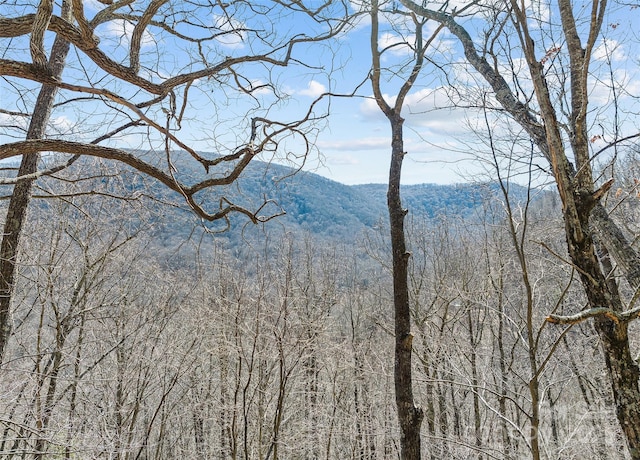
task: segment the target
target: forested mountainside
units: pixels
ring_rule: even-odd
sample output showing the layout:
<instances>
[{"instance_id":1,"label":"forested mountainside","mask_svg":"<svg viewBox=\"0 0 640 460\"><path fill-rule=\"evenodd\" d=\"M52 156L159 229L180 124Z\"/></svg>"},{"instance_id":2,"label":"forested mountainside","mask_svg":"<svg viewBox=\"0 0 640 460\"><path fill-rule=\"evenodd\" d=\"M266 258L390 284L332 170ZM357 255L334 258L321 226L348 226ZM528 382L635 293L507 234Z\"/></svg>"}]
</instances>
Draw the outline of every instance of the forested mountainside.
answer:
<instances>
[{"instance_id":1,"label":"forested mountainside","mask_svg":"<svg viewBox=\"0 0 640 460\"><path fill-rule=\"evenodd\" d=\"M213 231L227 230L219 234L219 238L241 243L241 239L268 231L274 234L280 232L307 233L312 236L351 244L367 230L384 226L388 218L385 184L345 185L313 173L271 163L253 161L234 184L220 187L203 194L199 199L216 203L221 195L251 210L257 210L266 200L270 202L258 213L263 217L277 216L263 224L248 226L246 217L231 214L231 226L227 229L223 222L209 223L201 221L201 225ZM142 179L138 174L126 168L116 171L110 171L98 162L82 159L72 167L71 176L77 171L96 177L101 176L100 186L117 195L143 199L152 214L161 239L176 242L188 236L199 221L190 211L181 195L170 191L155 181ZM401 187L404 203L412 218L432 220L444 217L482 218L483 207L500 205L504 199L497 183L442 185L430 184L408 185ZM510 183L510 195L514 203L521 203L527 200L527 188ZM197 176L200 165L186 162L177 162L183 176ZM82 181L69 187L75 192L96 193L95 182ZM553 192L533 191L533 200L539 200L543 196L552 197Z\"/></svg>"},{"instance_id":2,"label":"forested mountainside","mask_svg":"<svg viewBox=\"0 0 640 460\"><path fill-rule=\"evenodd\" d=\"M246 197L252 197L255 202L265 195L274 198L287 215L277 219L288 229L300 229L313 234L350 239L364 229L374 227L387 219L386 197L387 189L386 184L345 185L306 171L297 172L284 166L255 162L232 189L236 197L245 197L244 203L250 202ZM486 203L504 200L497 184L480 183L446 185L426 184L402 186L402 193L405 206L412 215L422 218L435 218L442 216L470 218ZM526 200L527 188L511 184L510 194L516 202Z\"/></svg>"},{"instance_id":3,"label":"forested mountainside","mask_svg":"<svg viewBox=\"0 0 640 460\"><path fill-rule=\"evenodd\" d=\"M39 199L31 210L17 286L13 330L0 382L1 453L24 456L39 449L52 458L98 458L116 454L122 458L266 458L277 446L278 458L383 459L399 457L393 383L392 293L384 212L384 186L372 185L349 187L307 173L276 181L256 166L233 193L248 200L257 191L272 190L288 214L257 227L236 219L228 234L210 234L188 211L167 202L180 203L179 196L159 195L162 200L147 198L153 187L127 172L80 164L100 170L92 181L74 182L72 170L60 190L48 179L40 180L37 194L59 196ZM585 300L569 265L563 262L562 223L551 195L527 205L525 188L517 188L509 216L506 199L489 186L406 186L404 190L413 214L426 216L407 221L411 254L410 277L414 331L416 398L425 409L425 452L433 458L527 458L530 449L526 429L532 408L530 378L535 374L544 396L537 405L539 434L551 459L574 457L624 459L596 336L589 322L567 329L544 323L548 313L572 311ZM633 226L634 193L618 208Z\"/></svg>"},{"instance_id":4,"label":"forested mountainside","mask_svg":"<svg viewBox=\"0 0 640 460\"><path fill-rule=\"evenodd\" d=\"M0 334L0 459L14 460L334 460L571 460L640 460L640 129L638 1L349 1L3 0L0 4ZM385 185L346 186L299 170L319 157L339 176L363 182L382 177ZM401 186L404 180L454 173L469 174L469 184Z\"/></svg>"}]
</instances>

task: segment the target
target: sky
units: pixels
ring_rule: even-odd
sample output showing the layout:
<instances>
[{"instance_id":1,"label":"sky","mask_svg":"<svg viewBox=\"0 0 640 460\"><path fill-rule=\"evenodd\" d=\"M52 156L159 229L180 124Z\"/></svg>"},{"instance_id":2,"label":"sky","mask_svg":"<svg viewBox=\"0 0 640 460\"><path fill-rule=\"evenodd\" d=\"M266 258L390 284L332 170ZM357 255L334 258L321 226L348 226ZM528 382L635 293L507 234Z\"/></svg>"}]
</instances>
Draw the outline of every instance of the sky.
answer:
<instances>
[{"instance_id":1,"label":"sky","mask_svg":"<svg viewBox=\"0 0 640 460\"><path fill-rule=\"evenodd\" d=\"M479 84L460 63L462 54L456 39L447 29L438 32L428 56L436 65L426 64L412 91L407 97L403 111L405 119L405 148L407 152L403 169L403 183L451 183L495 177L492 167L477 158L487 153L485 117L482 111L472 108L452 108L451 96L464 87L469 95L486 83ZM640 50L636 28L640 20L640 9L628 4L610 4L610 13L605 19L602 36L596 43L591 67L593 74L589 89L591 106L590 119L594 153L602 148L617 135L610 126L616 122L620 132L635 133L640 131L637 115L640 101ZM387 180L390 149L389 124L373 100L369 98L338 103L329 123L330 129L322 133L318 143L325 159L317 172L344 183L383 182ZM551 50L546 67L550 85L556 82L554 71L560 76L568 64L552 51L564 47L551 32L549 24L561 22L551 2L528 2L530 10L542 19L540 23L529 22L533 36L540 39L536 44L542 60L546 49ZM366 24L350 34L349 42L354 58L360 60L360 69L370 65L369 38L370 30ZM521 90L532 96L533 90L523 59L513 55ZM399 41L396 34L382 18L379 47ZM407 59L406 48L399 48L383 57L382 65L393 68L393 61ZM488 114L489 121L497 133L501 130L508 136L508 127L499 122L501 114ZM400 84L389 76L390 80L385 89L385 98L393 101ZM465 25L471 33L482 33L487 29L483 22L465 21ZM451 80L446 81L436 67L444 63L458 63L447 67ZM589 18L588 1L577 12L577 17ZM584 26L578 21L578 29L584 44L588 35ZM614 98L623 109L615 114L611 107ZM434 31L436 25L426 24L425 38ZM371 96L370 86L366 84L361 94ZM548 175L542 174L537 183L547 183ZM503 75L509 81L512 70L507 68ZM529 178L524 175L514 180L525 181ZM515 39L510 42L514 48L518 46Z\"/></svg>"},{"instance_id":2,"label":"sky","mask_svg":"<svg viewBox=\"0 0 640 460\"><path fill-rule=\"evenodd\" d=\"M391 146L390 128L387 120L371 99L338 104L336 112L329 121L329 127L320 136L317 143L321 156L316 172L320 174L346 184L372 183L387 183ZM460 119L463 114L455 114L448 110L434 111L424 116L421 124L405 123L405 157L403 171L403 183L409 184L422 183L443 183L464 182L466 173L472 166L464 155L455 150L457 146L455 139L456 134L460 134Z\"/></svg>"},{"instance_id":3,"label":"sky","mask_svg":"<svg viewBox=\"0 0 640 460\"><path fill-rule=\"evenodd\" d=\"M455 100L457 91L473 95L481 86L467 67L460 64L462 52L455 38L447 29L438 32L428 56L436 65L426 64L414 88L407 98L403 112L405 119L405 146L407 153L403 169L403 183L451 183L495 177L492 167L477 159L487 153L485 120L483 112L474 108L452 109L451 95ZM636 133L640 131L637 115L640 101L640 50L636 26L640 21L640 9L632 4L610 3L609 14L604 21L601 37L596 41L591 68L593 75L590 80L589 95L591 106L589 117L592 148L596 152L622 133ZM321 135L318 144L326 160L317 172L345 183L386 182L390 148L389 125L373 100L369 98L337 105L336 113L332 115L329 130ZM554 9L555 2L526 2L530 13L540 18L540 22L529 21L529 26L542 61L548 52L545 67L550 85L554 85L566 70L568 63L562 56L564 44L552 30L550 24L560 22L558 11ZM351 47L363 52L353 52L363 67L369 65L370 54L368 44L370 29L365 25L351 34L349 41ZM532 98L533 90L523 59L510 50L521 90ZM588 32L580 18L589 19L589 1L576 7L578 33L585 44ZM488 114L488 121L498 137L502 131L507 138L512 128L499 121L505 118L498 114ZM380 47L398 41L397 35L383 19L379 39ZM392 59L407 59L406 48L400 48L384 56L381 64L393 67ZM464 22L471 34L483 34L487 29L487 24L472 20ZM400 83L391 79L385 90L387 100L393 100ZM562 112L560 101L569 104L567 94L558 94L558 113ZM451 78L447 82L442 73L436 69L444 63ZM600 159L605 162L618 153L612 149ZM548 181L548 174L541 174L536 180L539 185ZM425 37L431 34L436 25L426 24ZM510 81L513 70L505 67L504 77ZM516 181L528 181L527 175L515 176ZM619 103L619 111L613 112L613 100ZM370 87L366 85L361 94L370 95ZM512 148L506 142L498 145L506 149ZM517 41L514 36L510 44L517 48Z\"/></svg>"},{"instance_id":4,"label":"sky","mask_svg":"<svg viewBox=\"0 0 640 460\"><path fill-rule=\"evenodd\" d=\"M404 184L429 183L445 184L465 181L478 171L463 152L462 144L457 140L466 135L467 119L479 116L475 111L452 110L442 78L426 66L411 92L407 97L403 114L405 121L405 156L402 180ZM358 93L358 97L349 99L334 98L331 103L331 110L326 129L320 133L317 144L320 155L316 162L311 161L310 165L317 173L346 184L387 183L391 148L390 125L373 98L370 80L366 80ZM365 17L355 29L350 32L340 45L339 51L348 57L346 64L347 70L333 78L337 88L314 81L309 84L309 88L314 88L317 94L326 89L339 92L345 92L368 76L371 64L369 19ZM413 54L406 46L387 51L382 60L382 66L391 68L412 61ZM382 17L379 44L380 48L399 43L400 39L397 34L389 29L390 24ZM383 91L386 101L393 101L403 81L383 76ZM441 34L434 44L434 56L447 55L452 43L447 33ZM436 26L428 24L425 33L430 34Z\"/></svg>"},{"instance_id":5,"label":"sky","mask_svg":"<svg viewBox=\"0 0 640 460\"><path fill-rule=\"evenodd\" d=\"M199 150L217 152L227 145L236 145L242 141L237 121L256 106L251 104L259 100L273 116L294 118L304 112L311 101L326 91L344 94L351 92L359 83L363 83L354 98L331 98L328 118L318 121L317 137L311 138L316 147L303 163L305 169L345 184L382 183L387 181L391 139L389 124L371 97L372 91L366 77L371 65L369 43L371 29L365 16L355 27L335 41L308 50L304 59L316 67L293 66L286 69L267 69L267 73L279 83L281 94L287 95L287 104L268 105L274 102L266 93L248 101L217 86L216 82L198 81L190 92L190 120L181 127L178 136ZM459 67L451 66L447 69L453 80L446 81L437 67L428 63L407 99L404 110L406 154L403 171L403 183L456 183L484 177L486 165L476 160L476 154L483 149L483 140L471 132L470 126L482 125L484 118L480 111L472 109L451 109L450 96L462 87L472 91L477 83ZM640 55L635 38L630 35L639 10L628 8L617 12L605 26L606 36L596 45L595 66L602 65L605 73L612 69L604 65L610 58L615 79L623 83L625 91L617 94L619 98L637 99L640 92L638 73ZM50 132L81 140L89 139L109 119L97 117L88 105L79 112L68 111L62 106L54 111ZM173 49L160 32L149 32L142 36L142 52L157 69L157 75L149 74L149 78L161 78L182 65L179 49ZM101 47L116 56L127 48L133 28L122 22L111 22L97 28ZM437 64L457 62L460 50L451 34L445 30L439 33L428 56ZM232 56L247 54L251 45L243 34L234 34L218 39L216 52ZM393 47L383 57L382 66L398 70L398 66L412 60L408 47ZM398 31L404 30L410 41L413 35L400 24L394 29L383 18L379 38L380 47L396 44L400 41ZM612 94L605 80L593 82L592 101L608 105ZM383 79L385 97L392 102L402 81L388 73ZM245 69L247 78L259 85L265 75L265 67L249 67ZM308 26L285 18L274 26L294 33ZM543 2L534 2L538 12L545 21L553 22L556 13ZM5 127L0 128L0 142L14 141L6 126L17 121L0 114ZM13 103L7 97L11 89L3 79L0 83L3 109ZM300 138L281 145L283 150L290 149L292 159L300 149ZM82 72L84 64L72 55L68 64L69 72ZM95 0L84 1L88 16L104 7ZM125 136L113 141L119 146L137 146L140 141ZM222 29L229 26L220 16L201 19ZM553 43L541 29L542 50L553 48ZM13 41L11 45L14 51L28 48L28 42ZM176 54L160 54L159 44ZM605 143L604 137L594 141L594 149ZM434 31L435 25L426 24L426 36ZM275 156L274 161L282 161L282 156ZM139 95L129 94L133 101ZM630 117L626 124L636 123ZM153 114L161 120L160 112Z\"/></svg>"},{"instance_id":6,"label":"sky","mask_svg":"<svg viewBox=\"0 0 640 460\"><path fill-rule=\"evenodd\" d=\"M362 84L355 98L331 97L328 117L319 123L317 138L311 137L316 147L305 161L303 168L344 184L387 183L391 144L389 123L373 99L371 85L367 77L371 68L369 19L365 16L350 31L331 43L313 46L304 56L305 60L323 68L318 72L294 66L290 69L283 69L280 77L276 77L282 84L282 90L289 95L290 101L280 113L286 120L288 112L304 111L313 100L325 92L350 94L358 84ZM428 183L446 184L465 181L479 171L463 152L464 147L457 139L465 135L467 119L478 114L468 110L451 110L446 88L442 87L441 76L431 76L427 68L407 98L405 111L405 147L407 154L403 171L403 184ZM382 65L391 66L410 61L413 55L407 47L401 47L385 54ZM399 37L389 29L389 24L382 17L380 47L399 42ZM385 97L392 101L401 83L388 80L385 84ZM443 48L438 54L446 54L452 45L446 34L440 34L443 38L436 41L436 47ZM200 140L196 134L191 142L203 150L212 150L210 139ZM230 53L246 53L246 46L241 42L234 42L225 49ZM436 26L428 24L426 31L430 34Z\"/></svg>"}]
</instances>

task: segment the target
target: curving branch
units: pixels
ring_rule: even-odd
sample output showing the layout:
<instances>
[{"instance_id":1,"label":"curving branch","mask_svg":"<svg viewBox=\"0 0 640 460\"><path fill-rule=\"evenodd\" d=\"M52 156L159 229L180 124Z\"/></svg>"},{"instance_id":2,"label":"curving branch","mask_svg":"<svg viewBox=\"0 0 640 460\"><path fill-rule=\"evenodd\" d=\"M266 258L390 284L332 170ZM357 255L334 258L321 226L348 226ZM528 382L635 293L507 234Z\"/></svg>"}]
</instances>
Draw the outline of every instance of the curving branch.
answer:
<instances>
[{"instance_id":1,"label":"curving branch","mask_svg":"<svg viewBox=\"0 0 640 460\"><path fill-rule=\"evenodd\" d=\"M0 145L0 160L25 155L31 155L43 152L56 152L74 155L64 166L69 165L81 156L89 156L117 161L127 165L140 172L158 181L168 188L182 195L195 213L204 220L211 221L226 219L231 212L238 212L245 215L254 223L263 222L276 216L261 217L257 214L264 208L265 203L255 212L233 203L225 197L220 198L219 209L215 211L207 211L195 198L197 193L209 188L230 185L236 180L254 157L259 151L249 147L240 148L233 158L241 158L228 173L220 177L208 178L189 186L181 182L173 175L166 172L159 168L144 161L127 151L117 148L78 142L49 139L30 139L22 141Z\"/></svg>"},{"instance_id":2,"label":"curving branch","mask_svg":"<svg viewBox=\"0 0 640 460\"><path fill-rule=\"evenodd\" d=\"M143 34L159 8L167 2L167 0L153 0L149 5L141 17L137 22L134 28L131 39L130 48L130 67L133 72L137 74L139 70L140 64L139 60L141 43Z\"/></svg>"},{"instance_id":3,"label":"curving branch","mask_svg":"<svg viewBox=\"0 0 640 460\"><path fill-rule=\"evenodd\" d=\"M98 47L99 39L92 35L89 39L83 35L82 31L67 21L54 15L48 24L48 28L72 44L82 52L104 71L119 79L139 87L152 94L161 95L166 95L176 87L196 80L213 76L227 69L240 64L259 62L280 67L287 67L292 61L292 52L297 45L326 40L335 36L343 30L347 25L346 21L337 27L317 36L311 37L300 35L295 36L285 43L275 47L267 53L224 58L221 62L195 71L183 73L166 79L161 83L154 83L149 80L138 75L136 65L128 67L113 60ZM0 60L0 75L6 75L24 78L46 84L59 84L47 73L41 71L37 65L33 68L27 63L16 61ZM35 23L36 15L32 14L14 18L0 18L0 37L5 38L21 36L30 33ZM284 53L281 58L273 57L280 53ZM132 63L135 64L137 58L134 55Z\"/></svg>"},{"instance_id":4,"label":"curving branch","mask_svg":"<svg viewBox=\"0 0 640 460\"><path fill-rule=\"evenodd\" d=\"M36 12L31 29L30 50L33 64L41 68L46 69L48 66L48 59L44 50L44 35L49 25L53 10L53 0L41 0Z\"/></svg>"},{"instance_id":5,"label":"curving branch","mask_svg":"<svg viewBox=\"0 0 640 460\"><path fill-rule=\"evenodd\" d=\"M54 77L51 73L48 67L43 67L39 65L30 63L3 59L0 59L0 75L16 77L22 78L47 85L55 86L59 84L60 80Z\"/></svg>"},{"instance_id":6,"label":"curving branch","mask_svg":"<svg viewBox=\"0 0 640 460\"><path fill-rule=\"evenodd\" d=\"M25 155L30 155L42 152L54 152L65 153L75 155L83 155L115 160L128 165L139 171L157 179L172 190L179 191L178 186L170 176L160 169L152 165L141 160L134 155L124 150L112 147L108 147L86 143L52 139L28 139L26 140L0 145L0 160Z\"/></svg>"},{"instance_id":7,"label":"curving branch","mask_svg":"<svg viewBox=\"0 0 640 460\"><path fill-rule=\"evenodd\" d=\"M609 308L601 307L593 308L582 311L573 315L549 315L545 321L555 324L576 324L592 318L601 317L605 317L611 320L617 324L624 323L628 323L636 319L640 318L640 306L621 312L617 312Z\"/></svg>"},{"instance_id":8,"label":"curving branch","mask_svg":"<svg viewBox=\"0 0 640 460\"><path fill-rule=\"evenodd\" d=\"M72 8L73 16L77 23L80 29L80 35L85 39L92 40L93 34L92 29L87 20L84 14L84 5L82 0L72 0Z\"/></svg>"},{"instance_id":9,"label":"curving branch","mask_svg":"<svg viewBox=\"0 0 640 460\"><path fill-rule=\"evenodd\" d=\"M18 183L19 181L28 180L34 180L44 176L50 176L69 167L78 160L82 156L79 154L75 154L65 162L51 167L47 169L24 175L19 175L13 178L0 178L0 185L9 185ZM105 140L106 140L127 129L134 126L139 126L143 124L138 120L129 122L110 131L90 142L90 144L96 145Z\"/></svg>"}]
</instances>

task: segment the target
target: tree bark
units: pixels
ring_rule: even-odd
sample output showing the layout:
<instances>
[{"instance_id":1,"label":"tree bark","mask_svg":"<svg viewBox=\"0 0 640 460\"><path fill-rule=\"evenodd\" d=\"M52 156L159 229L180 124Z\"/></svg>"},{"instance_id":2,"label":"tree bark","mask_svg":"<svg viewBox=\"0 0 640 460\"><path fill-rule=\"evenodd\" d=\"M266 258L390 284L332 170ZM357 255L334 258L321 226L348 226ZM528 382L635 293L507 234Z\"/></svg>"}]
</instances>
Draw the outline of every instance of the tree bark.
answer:
<instances>
[{"instance_id":1,"label":"tree bark","mask_svg":"<svg viewBox=\"0 0 640 460\"><path fill-rule=\"evenodd\" d=\"M402 131L403 119L399 116L391 120L392 130L392 150L387 199L390 222L390 228L392 251L393 281L395 324L395 347L394 378L396 401L401 432L401 455L404 460L420 460L421 452L420 427L424 416L422 409L414 404L414 400L412 388L412 368L411 364L412 346L411 320L409 300L408 275L408 262L410 254L406 249L406 245L404 229L404 219L407 212L402 206L400 191L401 170L404 156Z\"/></svg>"},{"instance_id":2,"label":"tree bark","mask_svg":"<svg viewBox=\"0 0 640 460\"><path fill-rule=\"evenodd\" d=\"M403 460L419 460L421 456L420 428L424 417L424 411L414 403L411 360L413 336L411 332L411 311L409 303L409 290L408 267L411 254L407 251L404 227L404 221L407 211L402 206L400 191L400 183L405 152L404 147L403 128L404 120L401 115L404 100L415 82L422 67L426 50L422 38L422 23L413 18L416 34L415 44L416 54L411 72L400 88L393 106L389 105L382 94L380 79L382 71L380 62L382 52L378 50L378 35L379 31L378 12L378 2L373 0L371 4L371 35L370 40L372 63L371 84L376 102L389 121L391 129L391 162L389 168L389 179L387 193L387 207L390 227L393 277L393 299L395 342L394 367L394 380L396 403L400 428L400 455Z\"/></svg>"},{"instance_id":3,"label":"tree bark","mask_svg":"<svg viewBox=\"0 0 640 460\"><path fill-rule=\"evenodd\" d=\"M415 60L410 73L399 90L393 108L384 98L381 87L381 53L378 49L379 28L377 0L371 2L371 26L370 45L372 56L371 82L376 103L389 121L391 129L391 156L387 196L387 201L390 223L390 233L392 252L392 266L395 334L394 376L395 396L401 434L401 459L406 460L419 460L421 456L421 446L420 429L424 414L423 410L414 403L412 384L412 341L408 278L408 263L410 255L406 248L404 221L407 211L402 206L400 190L402 167L404 156L402 107L406 96L415 82L423 65L426 48L423 42L422 29L424 25L414 17L415 33Z\"/></svg>"},{"instance_id":4,"label":"tree bark","mask_svg":"<svg viewBox=\"0 0 640 460\"><path fill-rule=\"evenodd\" d=\"M27 178L17 182L15 186L9 202L0 248L0 364L3 362L7 343L12 331L11 309L15 283L16 266L20 255L20 241L32 193L34 178ZM38 95L26 136L27 139L41 139L45 137L46 127L50 118L57 90L57 86L43 85ZM56 36L50 55L49 66L55 78L59 78L62 74L69 49L69 43L60 36ZM17 176L29 175L36 172L40 154L30 154L23 156ZM62 16L66 19L70 13L70 7L68 2L64 2Z\"/></svg>"},{"instance_id":5,"label":"tree bark","mask_svg":"<svg viewBox=\"0 0 640 460\"><path fill-rule=\"evenodd\" d=\"M512 17L530 73L539 107L539 115L534 114L526 105L519 101L507 82L489 62L484 54L479 54L471 36L462 26L455 22L453 14L430 10L409 0L399 0L402 4L415 13L443 24L460 40L467 60L483 77L493 90L498 101L509 115L522 126L549 162L562 203L567 248L571 262L578 271L590 308L618 312L622 312L622 301L617 290L610 289L595 250L593 234L596 230L603 245L608 249L624 271L629 283L636 288L640 285L640 258L598 201L604 190L596 190L592 172L587 129L589 64L594 45L599 36L607 4L607 0L592 0L588 39L583 46L578 33L572 5L569 0L557 0L562 23L561 31L570 61L568 80L570 84L571 108L568 118L571 151L575 164L569 160L543 65L536 55L535 42L529 31L527 12L514 0L510 4ZM631 356L626 321L616 320L602 313L596 318L595 325L601 340L614 396L618 420L625 435L631 456L635 460L640 459L640 395L638 366Z\"/></svg>"},{"instance_id":6,"label":"tree bark","mask_svg":"<svg viewBox=\"0 0 640 460\"><path fill-rule=\"evenodd\" d=\"M633 460L640 460L640 391L638 387L638 381L640 377L640 371L630 352L627 327L627 323L615 323L610 319L602 317L595 320L595 326L600 338L613 391L616 415L628 444L630 455Z\"/></svg>"}]
</instances>

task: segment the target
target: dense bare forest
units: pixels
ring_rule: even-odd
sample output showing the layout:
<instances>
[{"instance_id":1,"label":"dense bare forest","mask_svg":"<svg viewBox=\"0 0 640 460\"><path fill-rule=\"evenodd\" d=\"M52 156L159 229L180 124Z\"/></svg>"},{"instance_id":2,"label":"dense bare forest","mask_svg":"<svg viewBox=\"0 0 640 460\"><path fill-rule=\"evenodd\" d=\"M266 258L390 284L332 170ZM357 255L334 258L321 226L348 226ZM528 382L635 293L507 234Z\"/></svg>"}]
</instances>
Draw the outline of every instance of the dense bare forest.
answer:
<instances>
[{"instance_id":1,"label":"dense bare forest","mask_svg":"<svg viewBox=\"0 0 640 460\"><path fill-rule=\"evenodd\" d=\"M256 237L242 249L206 233L166 248L149 235L161 224L163 207L138 201L76 196L35 205L24 242L24 262L16 291L14 327L2 373L2 453L7 458L308 458L398 458L398 431L393 400L393 341L389 252L385 228L365 230L354 244L318 242L308 233ZM530 456L529 423L534 403L540 415L537 424L544 458L625 458L624 442L615 420L597 336L588 322L566 330L545 323L546 314L570 312L585 301L574 272L564 261L562 226L554 196L532 197L532 205L518 197L506 207L506 197L491 193L473 216L411 219L407 231L412 258L410 265L411 313L414 326L415 397L424 407L423 447L426 458L524 458ZM639 208L632 179L623 192L629 195L618 210L633 225ZM537 373L540 397L535 403L530 396L531 376ZM90 189L115 194L115 184L93 183ZM195 225L185 217L168 225ZM524 253L526 273L518 256Z\"/></svg>"},{"instance_id":2,"label":"dense bare forest","mask_svg":"<svg viewBox=\"0 0 640 460\"><path fill-rule=\"evenodd\" d=\"M10 459L469 459L640 459L640 270L640 149L638 145L638 39L633 23L639 4L596 0L579 5L563 0L527 3L514 0L463 3L308 1L215 2L42 0L37 2L0 2L1 140L3 229L0 256L0 457ZM390 164L385 203L373 184L349 189L301 170L322 152L318 142L342 103L369 104L386 121ZM470 163L469 183L439 195L424 195L402 184L403 161L418 144ZM461 112L464 134L444 142L433 140L420 114ZM320 90L294 92L293 81L321 81ZM357 37L364 38L364 48L351 48Z\"/></svg>"}]
</instances>

